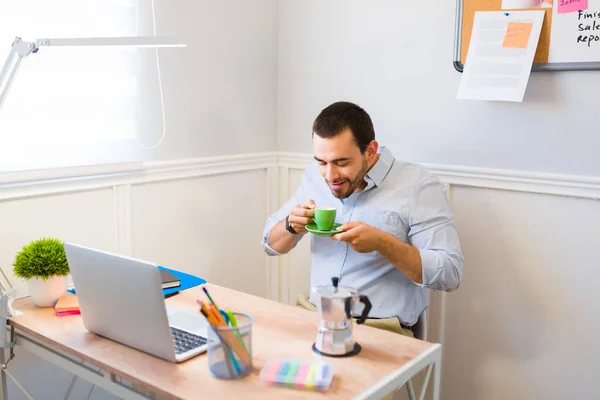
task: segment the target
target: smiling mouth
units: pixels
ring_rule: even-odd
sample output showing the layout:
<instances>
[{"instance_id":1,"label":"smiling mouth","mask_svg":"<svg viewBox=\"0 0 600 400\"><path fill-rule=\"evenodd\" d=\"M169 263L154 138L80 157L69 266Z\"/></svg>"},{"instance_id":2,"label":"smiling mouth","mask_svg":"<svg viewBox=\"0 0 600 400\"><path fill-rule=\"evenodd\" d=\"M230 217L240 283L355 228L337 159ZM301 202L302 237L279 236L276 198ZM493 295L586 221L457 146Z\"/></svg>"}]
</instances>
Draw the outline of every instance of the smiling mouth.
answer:
<instances>
[{"instance_id":1,"label":"smiling mouth","mask_svg":"<svg viewBox=\"0 0 600 400\"><path fill-rule=\"evenodd\" d=\"M329 183L330 188L335 191L339 190L344 186L347 181L343 181L339 182L333 182Z\"/></svg>"}]
</instances>

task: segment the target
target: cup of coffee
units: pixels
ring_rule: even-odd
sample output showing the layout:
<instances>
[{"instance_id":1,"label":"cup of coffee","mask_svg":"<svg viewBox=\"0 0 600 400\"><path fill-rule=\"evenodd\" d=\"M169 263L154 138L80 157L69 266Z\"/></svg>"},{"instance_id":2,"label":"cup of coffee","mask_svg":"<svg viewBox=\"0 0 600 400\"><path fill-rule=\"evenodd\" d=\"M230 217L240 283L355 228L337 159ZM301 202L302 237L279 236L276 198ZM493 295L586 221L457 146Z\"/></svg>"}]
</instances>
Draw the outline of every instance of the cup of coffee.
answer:
<instances>
[{"instance_id":1,"label":"cup of coffee","mask_svg":"<svg viewBox=\"0 0 600 400\"><path fill-rule=\"evenodd\" d=\"M319 230L324 231L328 231L332 229L335 222L336 214L336 208L323 208L319 207L314 209L314 215L313 219Z\"/></svg>"}]
</instances>

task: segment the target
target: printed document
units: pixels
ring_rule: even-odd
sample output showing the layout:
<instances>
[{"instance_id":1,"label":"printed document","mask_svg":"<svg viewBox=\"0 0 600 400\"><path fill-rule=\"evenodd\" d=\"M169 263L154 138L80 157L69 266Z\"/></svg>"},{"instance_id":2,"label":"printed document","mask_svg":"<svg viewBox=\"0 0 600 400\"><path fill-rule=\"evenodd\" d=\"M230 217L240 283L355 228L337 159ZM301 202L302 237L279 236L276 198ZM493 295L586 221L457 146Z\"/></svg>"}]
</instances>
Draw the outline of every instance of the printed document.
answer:
<instances>
[{"instance_id":1,"label":"printed document","mask_svg":"<svg viewBox=\"0 0 600 400\"><path fill-rule=\"evenodd\" d=\"M514 11L492 11L476 12L469 47L457 98L466 99L522 102L529 78L535 55L545 14L545 10L523 11Z\"/></svg>"}]
</instances>

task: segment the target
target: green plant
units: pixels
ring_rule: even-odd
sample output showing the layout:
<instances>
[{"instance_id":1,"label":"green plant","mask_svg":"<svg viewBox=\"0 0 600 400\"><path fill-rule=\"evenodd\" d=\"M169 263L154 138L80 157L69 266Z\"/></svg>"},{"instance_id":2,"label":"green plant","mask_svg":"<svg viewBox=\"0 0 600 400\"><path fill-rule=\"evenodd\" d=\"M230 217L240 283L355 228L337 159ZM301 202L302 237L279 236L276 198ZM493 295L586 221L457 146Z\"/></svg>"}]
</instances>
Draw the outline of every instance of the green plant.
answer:
<instances>
[{"instance_id":1,"label":"green plant","mask_svg":"<svg viewBox=\"0 0 600 400\"><path fill-rule=\"evenodd\" d=\"M55 238L42 238L34 241L23 247L21 251L16 255L14 263L14 274L18 277L26 279L37 277L44 280L54 276L65 276L70 273L63 242Z\"/></svg>"}]
</instances>

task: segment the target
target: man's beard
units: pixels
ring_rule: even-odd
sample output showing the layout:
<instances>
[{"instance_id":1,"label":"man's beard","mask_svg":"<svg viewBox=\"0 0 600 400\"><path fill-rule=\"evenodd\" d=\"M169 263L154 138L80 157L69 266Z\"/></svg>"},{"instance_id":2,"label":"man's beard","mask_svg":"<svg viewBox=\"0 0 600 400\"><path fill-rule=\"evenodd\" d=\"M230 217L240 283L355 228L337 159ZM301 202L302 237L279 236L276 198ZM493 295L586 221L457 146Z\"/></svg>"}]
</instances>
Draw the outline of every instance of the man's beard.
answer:
<instances>
[{"instance_id":1,"label":"man's beard","mask_svg":"<svg viewBox=\"0 0 600 400\"><path fill-rule=\"evenodd\" d=\"M340 199L344 199L350 197L363 182L366 175L368 171L368 163L366 159L364 159L361 169L354 179L349 179L348 177L344 177L340 180L346 181L343 187L339 190L334 190L330 187L331 192L336 198Z\"/></svg>"}]
</instances>

